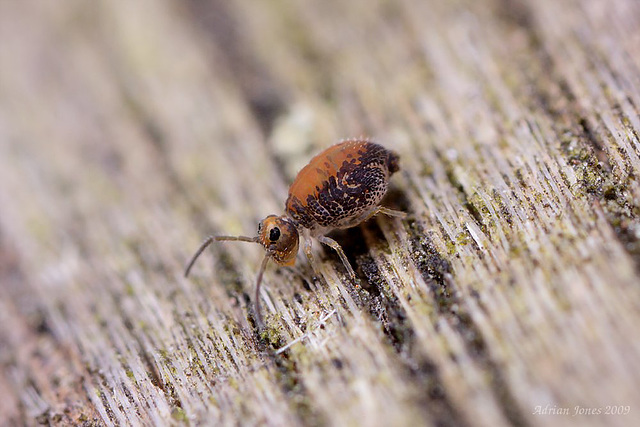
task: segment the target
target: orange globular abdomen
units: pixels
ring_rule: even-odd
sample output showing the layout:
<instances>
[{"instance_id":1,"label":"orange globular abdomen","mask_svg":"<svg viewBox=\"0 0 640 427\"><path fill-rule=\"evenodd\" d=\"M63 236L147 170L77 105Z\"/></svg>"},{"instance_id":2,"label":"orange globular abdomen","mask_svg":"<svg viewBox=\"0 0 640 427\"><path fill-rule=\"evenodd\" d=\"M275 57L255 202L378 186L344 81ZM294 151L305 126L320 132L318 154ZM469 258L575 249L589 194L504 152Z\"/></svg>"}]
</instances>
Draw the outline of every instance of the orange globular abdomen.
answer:
<instances>
[{"instance_id":1,"label":"orange globular abdomen","mask_svg":"<svg viewBox=\"0 0 640 427\"><path fill-rule=\"evenodd\" d=\"M362 155L357 153L362 150L367 141L347 141L343 143L334 145L314 157L297 175L289 190L289 197L294 196L304 202L310 194L317 196L324 184L331 176L337 177L338 173L344 162L352 162L355 164L359 163L358 158Z\"/></svg>"},{"instance_id":2,"label":"orange globular abdomen","mask_svg":"<svg viewBox=\"0 0 640 427\"><path fill-rule=\"evenodd\" d=\"M286 213L303 227L312 230L322 228L343 228L351 225L365 213L375 208L386 191L389 176L397 170L397 155L381 146L368 140L348 140L328 148L313 158L298 174L290 188L286 206Z\"/></svg>"}]
</instances>

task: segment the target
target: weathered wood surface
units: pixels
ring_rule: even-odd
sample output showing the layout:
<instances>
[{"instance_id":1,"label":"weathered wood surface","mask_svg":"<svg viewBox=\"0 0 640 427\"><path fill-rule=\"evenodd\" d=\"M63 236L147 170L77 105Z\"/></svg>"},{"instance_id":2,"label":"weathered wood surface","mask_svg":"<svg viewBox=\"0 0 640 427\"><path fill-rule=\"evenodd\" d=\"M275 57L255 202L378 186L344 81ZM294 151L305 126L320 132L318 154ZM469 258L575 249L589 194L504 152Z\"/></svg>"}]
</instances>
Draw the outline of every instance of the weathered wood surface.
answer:
<instances>
[{"instance_id":1,"label":"weathered wood surface","mask_svg":"<svg viewBox=\"0 0 640 427\"><path fill-rule=\"evenodd\" d=\"M88 1L1 2L0 7L0 402L0 425L44 424L343 425L640 425L640 113L640 4L636 1L332 1L92 2ZM255 275L262 255L259 246L228 242L210 248L187 281L181 276L184 263L208 232L251 233L262 216L281 212L289 182L314 153L344 137L368 134L401 154L403 172L395 177L387 204L411 213L407 221L381 217L337 236L360 275L361 289L348 282L337 256L316 247L323 263L316 275L301 256L296 269L268 269L263 294L267 331L256 332L251 301ZM606 407L621 408L627 415L605 415ZM577 407L602 413L572 415Z\"/></svg>"}]
</instances>

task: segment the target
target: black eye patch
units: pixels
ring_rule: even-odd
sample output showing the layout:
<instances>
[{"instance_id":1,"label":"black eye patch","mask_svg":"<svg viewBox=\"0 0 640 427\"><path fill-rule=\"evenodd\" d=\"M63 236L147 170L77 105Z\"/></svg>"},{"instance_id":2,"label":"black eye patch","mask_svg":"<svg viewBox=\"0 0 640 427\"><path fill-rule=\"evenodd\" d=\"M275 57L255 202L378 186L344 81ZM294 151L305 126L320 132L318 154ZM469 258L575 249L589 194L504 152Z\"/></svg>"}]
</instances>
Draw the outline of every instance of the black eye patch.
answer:
<instances>
[{"instance_id":1,"label":"black eye patch","mask_svg":"<svg viewBox=\"0 0 640 427\"><path fill-rule=\"evenodd\" d=\"M280 236L280 231L278 227L275 227L271 229L269 235L269 240L273 242L278 240Z\"/></svg>"}]
</instances>

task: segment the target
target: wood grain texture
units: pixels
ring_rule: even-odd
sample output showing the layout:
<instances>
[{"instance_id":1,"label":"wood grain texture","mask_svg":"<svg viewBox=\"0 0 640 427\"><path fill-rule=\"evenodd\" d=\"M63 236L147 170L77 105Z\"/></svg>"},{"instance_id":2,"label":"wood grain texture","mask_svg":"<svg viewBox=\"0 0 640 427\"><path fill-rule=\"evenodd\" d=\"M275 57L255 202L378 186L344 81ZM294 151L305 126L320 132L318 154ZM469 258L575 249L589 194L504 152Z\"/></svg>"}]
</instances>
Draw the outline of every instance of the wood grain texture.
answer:
<instances>
[{"instance_id":1,"label":"wood grain texture","mask_svg":"<svg viewBox=\"0 0 640 427\"><path fill-rule=\"evenodd\" d=\"M0 424L170 425L431 425L493 426L638 425L640 420L640 83L640 4L634 0L508 1L289 1L87 2L73 0L0 3L0 369ZM360 288L348 281L338 257L316 245L321 264L315 273L301 255L295 268L267 269L262 296L266 330L256 331L251 296L262 253L257 245L230 242L213 245L186 280L182 276L184 262L209 233L251 234L262 217L283 212L287 189L297 172L314 154L338 140L365 134L399 153L402 163L385 204L410 213L409 219L379 217L336 236L359 274ZM607 407L630 409L626 415L605 415Z\"/></svg>"}]
</instances>

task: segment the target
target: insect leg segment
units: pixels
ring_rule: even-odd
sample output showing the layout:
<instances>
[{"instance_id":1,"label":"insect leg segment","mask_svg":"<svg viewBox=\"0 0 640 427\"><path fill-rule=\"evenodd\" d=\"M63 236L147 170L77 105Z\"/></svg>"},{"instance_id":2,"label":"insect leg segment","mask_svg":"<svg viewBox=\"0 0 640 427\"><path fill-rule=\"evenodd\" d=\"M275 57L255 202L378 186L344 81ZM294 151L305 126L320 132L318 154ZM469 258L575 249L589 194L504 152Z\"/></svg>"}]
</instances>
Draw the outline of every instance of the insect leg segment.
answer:
<instances>
[{"instance_id":1,"label":"insect leg segment","mask_svg":"<svg viewBox=\"0 0 640 427\"><path fill-rule=\"evenodd\" d=\"M378 206L360 222L365 222L373 217L378 214L383 214L388 216L395 217L402 219L406 218L407 214L404 212L395 210L380 206Z\"/></svg>"},{"instance_id":2,"label":"insect leg segment","mask_svg":"<svg viewBox=\"0 0 640 427\"><path fill-rule=\"evenodd\" d=\"M351 279L355 281L355 274L344 252L338 243L332 239L324 236L318 236L317 238L320 242L325 244L336 250L346 268ZM316 259L313 254L312 247L313 239L307 229L304 234L305 240L304 251L309 263L315 272L319 274L319 271Z\"/></svg>"},{"instance_id":3,"label":"insect leg segment","mask_svg":"<svg viewBox=\"0 0 640 427\"><path fill-rule=\"evenodd\" d=\"M372 216L379 214L383 214L389 216L396 217L402 219L407 218L407 213L402 211L395 210L380 206L376 208L377 209L373 212Z\"/></svg>"},{"instance_id":4,"label":"insect leg segment","mask_svg":"<svg viewBox=\"0 0 640 427\"><path fill-rule=\"evenodd\" d=\"M318 241L330 247L336 251L345 267L351 280L355 281L356 277L355 273L348 260L343 250L339 244L334 240L328 237L324 236L317 236Z\"/></svg>"},{"instance_id":5,"label":"insect leg segment","mask_svg":"<svg viewBox=\"0 0 640 427\"><path fill-rule=\"evenodd\" d=\"M312 251L312 238L307 234L309 233L305 233L305 240L304 251L309 263L314 270L316 269L315 266L315 260Z\"/></svg>"},{"instance_id":6,"label":"insect leg segment","mask_svg":"<svg viewBox=\"0 0 640 427\"><path fill-rule=\"evenodd\" d=\"M313 244L313 239L308 231L309 230L305 230L304 235L304 240L305 242L304 247L304 251L307 258L309 264L313 270L316 274L320 274L320 270L316 258L313 254L312 248Z\"/></svg>"}]
</instances>

